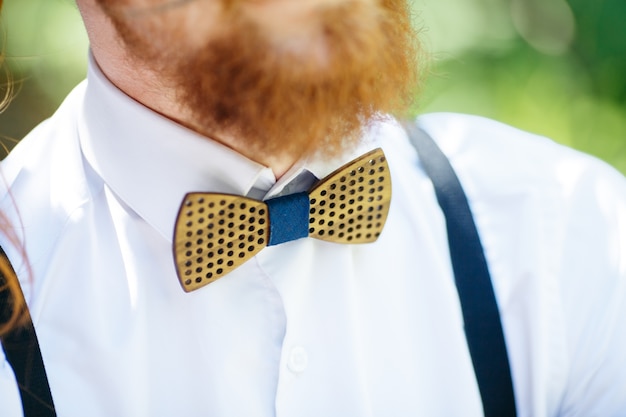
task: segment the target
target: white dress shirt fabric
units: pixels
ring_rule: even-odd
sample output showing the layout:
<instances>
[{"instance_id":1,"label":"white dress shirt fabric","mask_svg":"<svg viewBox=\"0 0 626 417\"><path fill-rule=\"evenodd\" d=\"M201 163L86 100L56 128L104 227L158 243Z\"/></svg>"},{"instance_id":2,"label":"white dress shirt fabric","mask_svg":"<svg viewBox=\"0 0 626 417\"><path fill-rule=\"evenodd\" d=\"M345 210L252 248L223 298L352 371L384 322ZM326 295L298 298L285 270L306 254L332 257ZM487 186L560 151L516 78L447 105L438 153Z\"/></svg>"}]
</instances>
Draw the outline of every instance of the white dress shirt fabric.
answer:
<instances>
[{"instance_id":1,"label":"white dress shirt fabric","mask_svg":"<svg viewBox=\"0 0 626 417\"><path fill-rule=\"evenodd\" d=\"M300 162L277 182L270 170L147 109L115 88L91 61L88 79L71 93L54 116L35 129L2 164L1 207L27 252L30 269L6 236L0 241L17 269L36 329L59 417L256 416L481 416L482 406L463 330L463 323L449 259L444 221L430 182L403 130L393 120L370 127L358 148L334 162L318 158ZM450 159L468 195L489 264L507 340L519 416L626 416L626 181L606 164L541 138L483 118L453 114L433 114L420 117L421 126L432 135ZM387 224L377 243L362 245L340 245L307 238L268 248L224 278L192 293L184 293L176 278L171 249L173 226L182 195L191 191L214 191L267 198L279 194L287 184L291 193L305 186L291 181L307 171L320 178L374 146L383 148L391 168L393 195ZM11 368L0 355L0 417L21 416L19 395Z\"/></svg>"}]
</instances>

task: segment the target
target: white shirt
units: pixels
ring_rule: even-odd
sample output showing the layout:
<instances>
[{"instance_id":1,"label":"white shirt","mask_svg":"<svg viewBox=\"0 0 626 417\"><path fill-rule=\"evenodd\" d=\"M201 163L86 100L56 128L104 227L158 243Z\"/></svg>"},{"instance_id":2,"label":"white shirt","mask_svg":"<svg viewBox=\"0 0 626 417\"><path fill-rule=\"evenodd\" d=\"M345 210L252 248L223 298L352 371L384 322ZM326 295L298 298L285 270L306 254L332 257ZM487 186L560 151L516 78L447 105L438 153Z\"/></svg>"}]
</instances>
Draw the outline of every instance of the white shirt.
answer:
<instances>
[{"instance_id":1,"label":"white shirt","mask_svg":"<svg viewBox=\"0 0 626 417\"><path fill-rule=\"evenodd\" d=\"M39 339L58 416L316 416L481 416L482 406L463 330L462 317L450 265L444 220L431 186L403 130L392 121L371 127L358 147L338 161L304 160L277 182L268 169L139 105L110 84L92 61L87 81L75 88L55 115L26 137L2 164L3 186L0 205L27 251L31 272L5 236L1 242L19 273ZM423 115L419 121L448 155L468 195L489 264L504 325L519 416L626 416L626 183L621 175L601 162L551 142L486 119L454 114ZM229 275L193 293L184 293L175 275L171 245L174 221L182 196L189 191L214 191L269 198L304 171L322 177L359 154L378 146L384 148L392 176L393 195L388 221L377 243L345 246L307 238L267 248ZM0 416L21 416L19 395L11 369L0 355Z\"/></svg>"}]
</instances>

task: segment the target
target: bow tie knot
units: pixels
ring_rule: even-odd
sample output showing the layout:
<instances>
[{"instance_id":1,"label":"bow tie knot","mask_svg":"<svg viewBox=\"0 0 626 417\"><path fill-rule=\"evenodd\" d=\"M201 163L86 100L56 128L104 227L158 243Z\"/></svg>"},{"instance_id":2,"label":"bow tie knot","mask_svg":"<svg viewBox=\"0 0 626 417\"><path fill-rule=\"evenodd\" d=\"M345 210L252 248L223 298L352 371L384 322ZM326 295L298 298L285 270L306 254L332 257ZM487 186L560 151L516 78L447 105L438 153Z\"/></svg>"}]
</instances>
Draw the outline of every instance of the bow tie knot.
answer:
<instances>
[{"instance_id":1,"label":"bow tie knot","mask_svg":"<svg viewBox=\"0 0 626 417\"><path fill-rule=\"evenodd\" d=\"M188 292L206 285L222 277L248 260L265 247L307 237L339 243L366 243L375 241L379 236L387 216L391 195L391 183L387 162L381 149L376 149L345 165L317 183L309 193L298 193L261 201L235 195L212 193L190 193L185 196L176 221L173 248L178 277L184 290Z\"/></svg>"}]
</instances>

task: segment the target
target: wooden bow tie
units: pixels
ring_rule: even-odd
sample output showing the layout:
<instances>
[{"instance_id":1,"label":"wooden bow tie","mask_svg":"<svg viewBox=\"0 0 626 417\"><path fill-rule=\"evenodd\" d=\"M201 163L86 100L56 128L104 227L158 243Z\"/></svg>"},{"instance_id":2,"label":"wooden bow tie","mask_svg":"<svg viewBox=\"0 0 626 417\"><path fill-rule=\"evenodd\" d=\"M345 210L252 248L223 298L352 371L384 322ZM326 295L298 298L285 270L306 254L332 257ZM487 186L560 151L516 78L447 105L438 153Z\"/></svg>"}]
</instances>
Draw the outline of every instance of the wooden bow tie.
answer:
<instances>
[{"instance_id":1,"label":"wooden bow tie","mask_svg":"<svg viewBox=\"0 0 626 417\"><path fill-rule=\"evenodd\" d=\"M265 247L309 236L322 240L340 243L366 243L375 241L381 232L387 216L391 197L391 182L388 166L383 151L378 148L348 163L317 183L308 193L299 193L261 201L236 195L198 192L188 193L183 200L177 217L174 234L173 250L178 277L184 290L190 292L217 280L247 261Z\"/></svg>"}]
</instances>

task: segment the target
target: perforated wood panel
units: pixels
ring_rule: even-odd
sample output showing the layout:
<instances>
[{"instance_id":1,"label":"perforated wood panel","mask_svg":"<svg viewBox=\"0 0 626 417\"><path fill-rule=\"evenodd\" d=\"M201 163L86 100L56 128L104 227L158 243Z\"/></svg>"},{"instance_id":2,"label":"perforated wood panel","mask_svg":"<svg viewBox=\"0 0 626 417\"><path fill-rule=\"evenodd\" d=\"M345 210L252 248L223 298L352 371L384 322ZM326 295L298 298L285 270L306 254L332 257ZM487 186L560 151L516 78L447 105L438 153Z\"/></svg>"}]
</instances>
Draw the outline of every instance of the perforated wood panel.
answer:
<instances>
[{"instance_id":1,"label":"perforated wood panel","mask_svg":"<svg viewBox=\"0 0 626 417\"><path fill-rule=\"evenodd\" d=\"M179 270L179 278L185 291L191 291L219 279L252 257L266 246L268 215L265 203L236 195L209 195L201 193L190 193L185 197L175 231L175 261Z\"/></svg>"},{"instance_id":2,"label":"perforated wood panel","mask_svg":"<svg viewBox=\"0 0 626 417\"><path fill-rule=\"evenodd\" d=\"M315 187L309 194L310 198L309 236L324 240L342 243L366 243L375 241L382 231L387 215L391 198L391 183L387 161L381 149L377 149L338 169Z\"/></svg>"}]
</instances>

